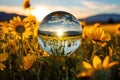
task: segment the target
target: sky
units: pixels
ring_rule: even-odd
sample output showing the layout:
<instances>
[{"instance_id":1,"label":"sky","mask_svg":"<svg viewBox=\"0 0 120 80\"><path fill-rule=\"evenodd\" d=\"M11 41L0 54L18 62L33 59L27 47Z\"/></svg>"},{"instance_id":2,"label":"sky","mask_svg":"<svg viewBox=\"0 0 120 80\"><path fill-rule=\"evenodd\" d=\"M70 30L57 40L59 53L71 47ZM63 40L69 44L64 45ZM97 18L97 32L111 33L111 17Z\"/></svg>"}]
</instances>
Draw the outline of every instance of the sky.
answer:
<instances>
[{"instance_id":1,"label":"sky","mask_svg":"<svg viewBox=\"0 0 120 80\"><path fill-rule=\"evenodd\" d=\"M30 1L31 7L33 10L36 9L40 10L34 13L40 15L47 15L47 14L52 12L55 11L65 11L70 13L74 15L75 17L80 18L85 18L89 16L94 15L106 13L112 14L110 13L116 13L120 14L120 0L32 0ZM28 12L23 9L22 5L24 0L0 0L0 12L4 11L10 13L26 14L28 14Z\"/></svg>"}]
</instances>

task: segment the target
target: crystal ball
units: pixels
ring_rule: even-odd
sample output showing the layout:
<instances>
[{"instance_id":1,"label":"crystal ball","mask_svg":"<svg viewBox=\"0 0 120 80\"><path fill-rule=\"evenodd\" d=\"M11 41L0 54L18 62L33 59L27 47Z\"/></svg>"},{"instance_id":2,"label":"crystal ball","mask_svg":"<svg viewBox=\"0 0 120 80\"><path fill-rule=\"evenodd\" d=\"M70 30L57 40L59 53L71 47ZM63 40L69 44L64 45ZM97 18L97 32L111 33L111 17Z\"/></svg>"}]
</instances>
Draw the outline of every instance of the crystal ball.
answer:
<instances>
[{"instance_id":1,"label":"crystal ball","mask_svg":"<svg viewBox=\"0 0 120 80\"><path fill-rule=\"evenodd\" d=\"M41 22L38 28L38 43L41 45L42 49L49 53L51 55L53 55L58 56L58 55L62 56L66 56L71 54L78 49L81 43L81 40L82 28L78 19L77 19L71 14L67 12L63 11L56 11L54 12L53 12L47 15Z\"/></svg>"}]
</instances>

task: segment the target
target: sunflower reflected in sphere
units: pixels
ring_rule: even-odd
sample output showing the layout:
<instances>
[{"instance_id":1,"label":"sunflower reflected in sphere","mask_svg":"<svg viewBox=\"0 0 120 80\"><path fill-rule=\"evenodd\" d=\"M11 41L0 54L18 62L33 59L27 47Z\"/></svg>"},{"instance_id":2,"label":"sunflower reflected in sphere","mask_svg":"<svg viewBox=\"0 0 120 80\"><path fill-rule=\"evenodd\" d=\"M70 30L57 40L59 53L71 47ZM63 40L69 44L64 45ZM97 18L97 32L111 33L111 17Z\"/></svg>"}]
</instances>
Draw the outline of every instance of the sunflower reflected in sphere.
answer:
<instances>
[{"instance_id":1,"label":"sunflower reflected in sphere","mask_svg":"<svg viewBox=\"0 0 120 80\"><path fill-rule=\"evenodd\" d=\"M71 14L67 12L61 11L55 11L57 12L53 12L47 15L42 21L39 26L38 31L38 41L42 48L51 55L53 55L58 56L58 55L62 56L66 56L71 54L72 53L80 46L81 40L82 27L81 26L79 20L78 20Z\"/></svg>"}]
</instances>

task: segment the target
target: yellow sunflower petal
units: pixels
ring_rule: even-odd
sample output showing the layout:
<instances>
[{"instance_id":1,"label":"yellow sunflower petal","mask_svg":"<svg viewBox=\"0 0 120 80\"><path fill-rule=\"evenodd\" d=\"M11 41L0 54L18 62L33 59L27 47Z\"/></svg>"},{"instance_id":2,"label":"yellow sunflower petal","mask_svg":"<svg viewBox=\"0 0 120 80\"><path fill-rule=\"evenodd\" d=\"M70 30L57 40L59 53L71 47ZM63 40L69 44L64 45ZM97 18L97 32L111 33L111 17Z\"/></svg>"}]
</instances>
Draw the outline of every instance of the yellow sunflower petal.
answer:
<instances>
[{"instance_id":1,"label":"yellow sunflower petal","mask_svg":"<svg viewBox=\"0 0 120 80\"><path fill-rule=\"evenodd\" d=\"M102 62L102 61L96 54L93 58L92 63L93 61L93 67L96 69L101 66Z\"/></svg>"},{"instance_id":2,"label":"yellow sunflower petal","mask_svg":"<svg viewBox=\"0 0 120 80\"><path fill-rule=\"evenodd\" d=\"M18 16L17 15L17 19L20 23L21 22L21 18Z\"/></svg>"},{"instance_id":3,"label":"yellow sunflower petal","mask_svg":"<svg viewBox=\"0 0 120 80\"><path fill-rule=\"evenodd\" d=\"M107 68L110 60L110 57L108 56L107 55L103 61L103 67L106 68Z\"/></svg>"},{"instance_id":4,"label":"yellow sunflower petal","mask_svg":"<svg viewBox=\"0 0 120 80\"><path fill-rule=\"evenodd\" d=\"M7 53L4 53L0 54L0 62L6 61L7 57L8 59L8 54Z\"/></svg>"},{"instance_id":5,"label":"yellow sunflower petal","mask_svg":"<svg viewBox=\"0 0 120 80\"><path fill-rule=\"evenodd\" d=\"M32 67L33 64L36 58L34 54L28 54L24 57L23 58L23 65L25 70L27 70Z\"/></svg>"},{"instance_id":6,"label":"yellow sunflower petal","mask_svg":"<svg viewBox=\"0 0 120 80\"><path fill-rule=\"evenodd\" d=\"M78 74L77 77L83 77L88 76L88 73L86 72L82 72Z\"/></svg>"},{"instance_id":7,"label":"yellow sunflower petal","mask_svg":"<svg viewBox=\"0 0 120 80\"><path fill-rule=\"evenodd\" d=\"M106 33L106 34L103 35L101 39L103 41L109 41L111 39L110 35Z\"/></svg>"},{"instance_id":8,"label":"yellow sunflower petal","mask_svg":"<svg viewBox=\"0 0 120 80\"><path fill-rule=\"evenodd\" d=\"M3 71L5 67L6 66L2 63L0 63L0 70L2 70Z\"/></svg>"},{"instance_id":9,"label":"yellow sunflower petal","mask_svg":"<svg viewBox=\"0 0 120 80\"><path fill-rule=\"evenodd\" d=\"M13 20L16 20L16 17L13 17Z\"/></svg>"},{"instance_id":10,"label":"yellow sunflower petal","mask_svg":"<svg viewBox=\"0 0 120 80\"><path fill-rule=\"evenodd\" d=\"M83 61L82 63L85 68L88 69L92 69L93 68L91 64L87 62Z\"/></svg>"},{"instance_id":11,"label":"yellow sunflower petal","mask_svg":"<svg viewBox=\"0 0 120 80\"><path fill-rule=\"evenodd\" d=\"M109 62L108 68L110 68L120 63L118 61L114 61L110 63Z\"/></svg>"},{"instance_id":12,"label":"yellow sunflower petal","mask_svg":"<svg viewBox=\"0 0 120 80\"><path fill-rule=\"evenodd\" d=\"M94 71L90 70L86 72L81 72L77 74L77 77L88 77L92 75L94 73L92 72Z\"/></svg>"}]
</instances>

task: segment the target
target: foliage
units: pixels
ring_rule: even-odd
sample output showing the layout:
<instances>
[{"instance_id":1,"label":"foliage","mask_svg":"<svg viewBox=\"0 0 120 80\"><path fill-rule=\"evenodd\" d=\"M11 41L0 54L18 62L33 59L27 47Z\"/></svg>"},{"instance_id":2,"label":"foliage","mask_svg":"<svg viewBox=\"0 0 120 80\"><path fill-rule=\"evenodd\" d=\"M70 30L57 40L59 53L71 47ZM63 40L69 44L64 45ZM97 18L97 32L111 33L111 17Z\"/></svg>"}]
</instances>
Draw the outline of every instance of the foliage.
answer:
<instances>
[{"instance_id":1,"label":"foliage","mask_svg":"<svg viewBox=\"0 0 120 80\"><path fill-rule=\"evenodd\" d=\"M77 51L72 54L69 56L54 56L50 55L41 49L40 45L38 44L37 33L37 29L38 23L34 17L33 16L29 16L22 20L20 17L15 17L8 22L0 22L0 80L104 80L119 80L120 78L120 63L119 65L120 59L120 35L115 33L110 33L110 32L106 34L105 31L102 30L100 26L95 28L91 27L92 29L89 28L84 26L83 31L82 43ZM90 32L93 28L94 30L95 31ZM84 73L84 77L80 75ZM120 31L119 28L117 32ZM26 34L25 30L26 31L28 32ZM88 32L86 30L87 28ZM90 64L94 63L93 64L93 65ZM20 27L19 29L17 28Z\"/></svg>"}]
</instances>

